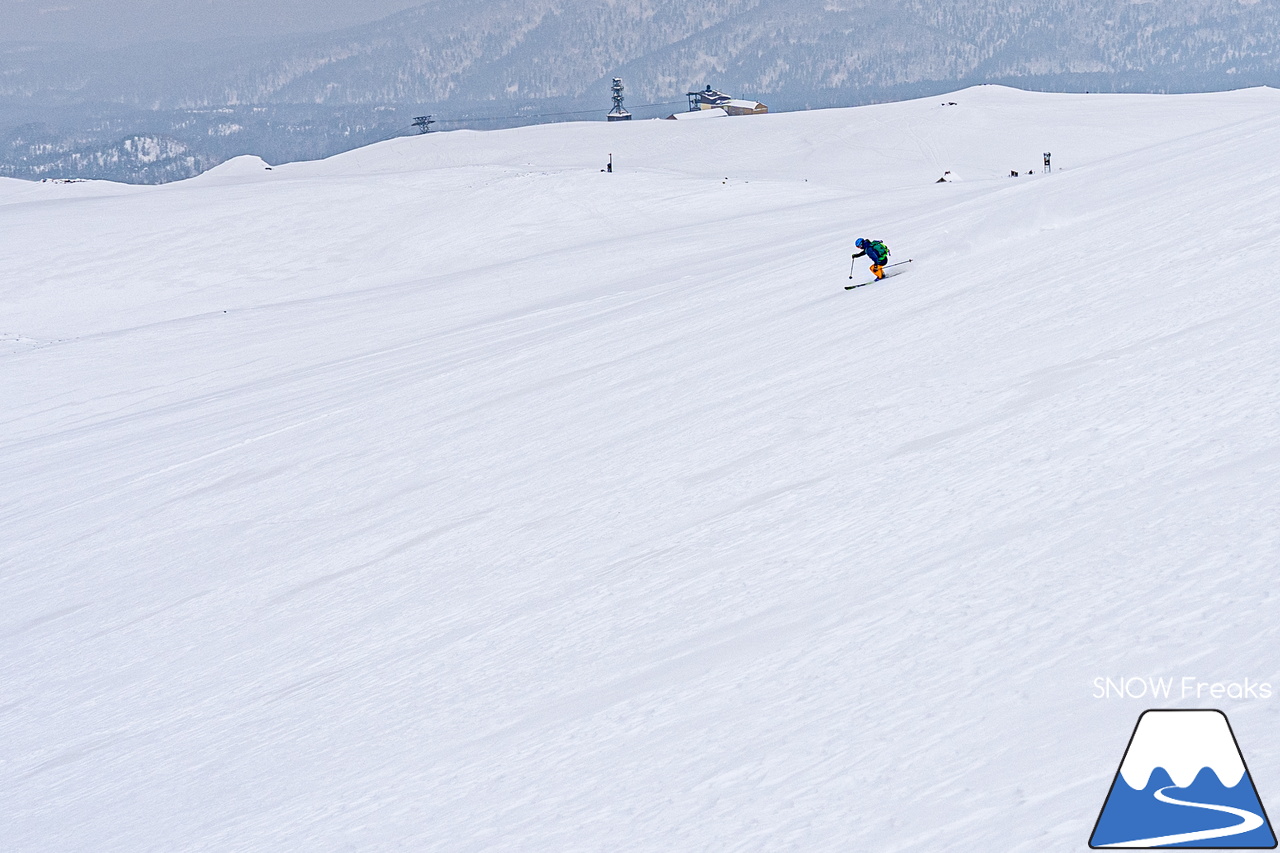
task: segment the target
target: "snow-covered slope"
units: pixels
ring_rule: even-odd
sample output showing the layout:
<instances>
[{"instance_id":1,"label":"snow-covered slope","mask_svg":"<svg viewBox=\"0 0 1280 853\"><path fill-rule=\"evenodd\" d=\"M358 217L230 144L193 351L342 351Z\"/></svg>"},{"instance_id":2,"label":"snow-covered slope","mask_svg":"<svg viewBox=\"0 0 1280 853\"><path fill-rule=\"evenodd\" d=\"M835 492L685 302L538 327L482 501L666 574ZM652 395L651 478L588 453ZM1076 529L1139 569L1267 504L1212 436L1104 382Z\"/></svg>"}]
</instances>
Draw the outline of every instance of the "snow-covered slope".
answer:
<instances>
[{"instance_id":1,"label":"snow-covered slope","mask_svg":"<svg viewBox=\"0 0 1280 853\"><path fill-rule=\"evenodd\" d=\"M1207 96L1053 96L985 87L916 103L715 121L578 124L401 139L322 162L267 168L246 160L191 181L151 189L0 183L0 465L6 476L0 504L0 786L7 850L1011 850L1083 849L1142 702L1094 700L1094 677L1155 674L1279 682L1274 577L1280 549L1280 347L1279 94L1268 89ZM1224 700L1263 800L1280 790L1275 702ZM846 293L854 237L880 237L913 266L906 276Z\"/></svg>"}]
</instances>

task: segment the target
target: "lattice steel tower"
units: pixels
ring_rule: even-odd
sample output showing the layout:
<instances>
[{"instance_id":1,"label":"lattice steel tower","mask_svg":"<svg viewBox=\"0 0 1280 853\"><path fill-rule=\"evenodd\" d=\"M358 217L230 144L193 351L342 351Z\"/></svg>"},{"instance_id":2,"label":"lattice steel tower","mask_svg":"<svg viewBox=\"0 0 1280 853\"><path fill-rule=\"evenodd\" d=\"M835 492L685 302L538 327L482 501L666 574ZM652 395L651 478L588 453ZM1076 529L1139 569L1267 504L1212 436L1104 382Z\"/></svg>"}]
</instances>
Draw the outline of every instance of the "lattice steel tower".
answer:
<instances>
[{"instance_id":1,"label":"lattice steel tower","mask_svg":"<svg viewBox=\"0 0 1280 853\"><path fill-rule=\"evenodd\" d=\"M633 117L625 108L623 104L623 93L624 87L621 78L613 78L612 87L612 91L613 107L606 117L608 121L618 121L629 120Z\"/></svg>"}]
</instances>

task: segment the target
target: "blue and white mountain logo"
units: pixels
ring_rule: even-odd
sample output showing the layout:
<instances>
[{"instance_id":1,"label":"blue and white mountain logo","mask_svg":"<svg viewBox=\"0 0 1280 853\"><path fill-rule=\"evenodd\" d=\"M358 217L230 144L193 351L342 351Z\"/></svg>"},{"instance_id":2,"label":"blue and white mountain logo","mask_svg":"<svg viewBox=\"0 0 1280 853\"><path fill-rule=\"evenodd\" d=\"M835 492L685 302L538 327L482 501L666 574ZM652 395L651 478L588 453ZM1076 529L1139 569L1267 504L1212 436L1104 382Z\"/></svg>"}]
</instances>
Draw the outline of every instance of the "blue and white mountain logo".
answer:
<instances>
[{"instance_id":1,"label":"blue and white mountain logo","mask_svg":"<svg viewBox=\"0 0 1280 853\"><path fill-rule=\"evenodd\" d=\"M1149 710L1141 714L1090 839L1090 848L1162 848L1273 849L1278 844L1226 716L1218 710Z\"/></svg>"}]
</instances>

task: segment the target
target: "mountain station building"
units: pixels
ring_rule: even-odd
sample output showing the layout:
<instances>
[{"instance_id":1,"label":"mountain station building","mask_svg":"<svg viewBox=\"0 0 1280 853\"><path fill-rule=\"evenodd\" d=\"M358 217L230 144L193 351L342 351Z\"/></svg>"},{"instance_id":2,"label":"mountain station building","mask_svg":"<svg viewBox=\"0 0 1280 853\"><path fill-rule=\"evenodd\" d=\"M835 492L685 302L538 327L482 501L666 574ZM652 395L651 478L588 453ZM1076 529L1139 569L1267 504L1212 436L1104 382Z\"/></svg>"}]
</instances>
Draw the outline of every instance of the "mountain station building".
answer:
<instances>
[{"instance_id":1,"label":"mountain station building","mask_svg":"<svg viewBox=\"0 0 1280 853\"><path fill-rule=\"evenodd\" d=\"M705 89L686 93L689 100L689 112L695 112L701 110L723 109L729 116L746 115L756 115L768 113L768 107L762 103L753 100L735 99L724 93L715 90L708 84Z\"/></svg>"}]
</instances>

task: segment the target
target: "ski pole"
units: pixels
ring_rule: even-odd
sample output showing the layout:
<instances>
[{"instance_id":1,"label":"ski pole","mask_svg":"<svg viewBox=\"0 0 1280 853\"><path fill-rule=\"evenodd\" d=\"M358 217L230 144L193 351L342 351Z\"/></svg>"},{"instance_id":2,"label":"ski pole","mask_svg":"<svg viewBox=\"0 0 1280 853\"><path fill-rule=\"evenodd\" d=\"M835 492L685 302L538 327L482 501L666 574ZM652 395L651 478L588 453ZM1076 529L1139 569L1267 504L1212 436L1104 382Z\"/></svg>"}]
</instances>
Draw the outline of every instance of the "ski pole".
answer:
<instances>
[{"instance_id":1,"label":"ski pole","mask_svg":"<svg viewBox=\"0 0 1280 853\"><path fill-rule=\"evenodd\" d=\"M851 267L849 277L850 281L853 277L854 266L856 262L856 257L851 260Z\"/></svg>"}]
</instances>

